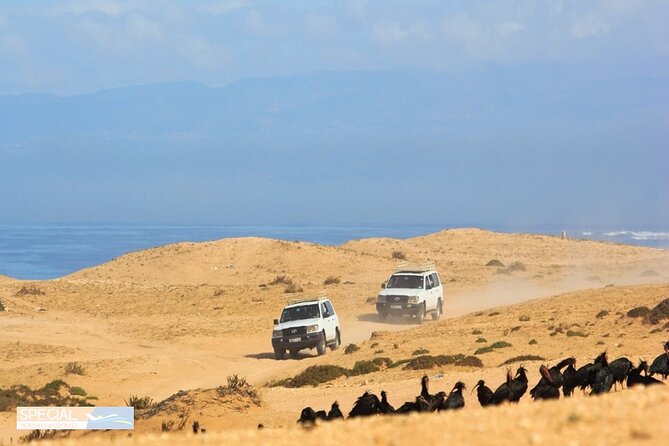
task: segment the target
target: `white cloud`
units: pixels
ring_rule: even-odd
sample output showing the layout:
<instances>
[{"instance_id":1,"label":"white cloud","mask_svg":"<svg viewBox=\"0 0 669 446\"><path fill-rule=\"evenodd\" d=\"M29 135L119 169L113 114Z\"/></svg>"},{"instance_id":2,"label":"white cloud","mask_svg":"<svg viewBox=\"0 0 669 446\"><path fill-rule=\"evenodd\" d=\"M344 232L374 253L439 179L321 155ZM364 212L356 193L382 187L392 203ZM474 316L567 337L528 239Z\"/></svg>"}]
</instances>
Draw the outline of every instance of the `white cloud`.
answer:
<instances>
[{"instance_id":1,"label":"white cloud","mask_svg":"<svg viewBox=\"0 0 669 446\"><path fill-rule=\"evenodd\" d=\"M577 39L581 39L607 33L610 28L608 24L601 19L595 16L589 15L580 18L573 22L569 30L572 37Z\"/></svg>"},{"instance_id":2,"label":"white cloud","mask_svg":"<svg viewBox=\"0 0 669 446\"><path fill-rule=\"evenodd\" d=\"M525 29L524 25L516 22L510 21L499 23L494 26L498 35L503 38L515 33L516 33Z\"/></svg>"}]
</instances>

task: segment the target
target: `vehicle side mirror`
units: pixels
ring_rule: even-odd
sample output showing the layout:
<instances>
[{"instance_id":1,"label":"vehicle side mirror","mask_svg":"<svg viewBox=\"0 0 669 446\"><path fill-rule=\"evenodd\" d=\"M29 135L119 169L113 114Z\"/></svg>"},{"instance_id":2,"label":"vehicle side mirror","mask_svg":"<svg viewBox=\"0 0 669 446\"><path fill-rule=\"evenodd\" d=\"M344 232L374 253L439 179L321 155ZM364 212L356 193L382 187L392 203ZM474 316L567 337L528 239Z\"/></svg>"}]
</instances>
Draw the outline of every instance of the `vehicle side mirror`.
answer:
<instances>
[{"instance_id":1,"label":"vehicle side mirror","mask_svg":"<svg viewBox=\"0 0 669 446\"><path fill-rule=\"evenodd\" d=\"M386 288L386 283L385 282L381 284L381 288L384 289Z\"/></svg>"},{"instance_id":2,"label":"vehicle side mirror","mask_svg":"<svg viewBox=\"0 0 669 446\"><path fill-rule=\"evenodd\" d=\"M279 321L278 323L278 319L274 319L273 322L274 325L278 325Z\"/></svg>"}]
</instances>

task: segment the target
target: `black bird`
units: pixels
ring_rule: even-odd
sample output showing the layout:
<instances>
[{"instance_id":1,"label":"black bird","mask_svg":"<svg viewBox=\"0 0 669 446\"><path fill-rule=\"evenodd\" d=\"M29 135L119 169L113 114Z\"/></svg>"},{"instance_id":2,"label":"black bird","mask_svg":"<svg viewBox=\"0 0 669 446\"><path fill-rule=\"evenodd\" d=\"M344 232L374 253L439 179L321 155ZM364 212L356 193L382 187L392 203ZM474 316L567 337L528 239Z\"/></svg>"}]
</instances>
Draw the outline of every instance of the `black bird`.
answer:
<instances>
[{"instance_id":1,"label":"black bird","mask_svg":"<svg viewBox=\"0 0 669 446\"><path fill-rule=\"evenodd\" d=\"M509 383L509 402L518 402L527 390L528 386L528 379L526 374L527 370L522 366L517 369L516 377Z\"/></svg>"},{"instance_id":2,"label":"black bird","mask_svg":"<svg viewBox=\"0 0 669 446\"><path fill-rule=\"evenodd\" d=\"M596 362L599 362L600 366L599 370L596 371L592 385L592 390L591 394L597 394L608 393L613 385L615 379L613 371L609 368L606 351L597 358Z\"/></svg>"},{"instance_id":3,"label":"black bird","mask_svg":"<svg viewBox=\"0 0 669 446\"><path fill-rule=\"evenodd\" d=\"M573 394L573 390L576 386L575 381L576 368L575 367L575 360L574 363L567 366L566 370L562 373L563 379L563 386L562 388L564 397L569 397Z\"/></svg>"},{"instance_id":4,"label":"black bird","mask_svg":"<svg viewBox=\"0 0 669 446\"><path fill-rule=\"evenodd\" d=\"M509 401L509 388L510 384L513 379L510 369L507 370L506 382L502 384L494 391L491 403L494 405L499 405L505 401Z\"/></svg>"},{"instance_id":5,"label":"black bird","mask_svg":"<svg viewBox=\"0 0 669 446\"><path fill-rule=\"evenodd\" d=\"M438 408L439 411L444 410L455 410L459 409L464 408L465 404L464 398L462 392L466 388L463 382L457 381L450 393L446 399Z\"/></svg>"},{"instance_id":6,"label":"black bird","mask_svg":"<svg viewBox=\"0 0 669 446\"><path fill-rule=\"evenodd\" d=\"M650 376L653 376L654 374L658 374L662 375L663 379L666 379L669 374L669 340L664 345L665 352L654 359L649 369Z\"/></svg>"},{"instance_id":7,"label":"black bird","mask_svg":"<svg viewBox=\"0 0 669 446\"><path fill-rule=\"evenodd\" d=\"M639 366L632 369L629 373L627 380L627 386L632 387L636 385L643 385L645 386L657 384L662 384L662 381L647 375L648 369L648 365L646 361L640 360ZM642 376L642 371L644 373Z\"/></svg>"},{"instance_id":8,"label":"black bird","mask_svg":"<svg viewBox=\"0 0 669 446\"><path fill-rule=\"evenodd\" d=\"M535 387L530 390L530 395L536 399L534 395L538 388L542 388L547 386L552 387L556 387L558 390L563 384L563 378L561 370L569 365L573 365L575 362L575 358L571 357L565 359L561 361L556 365L548 369L547 369L551 377L550 383L547 378L542 375L540 380Z\"/></svg>"},{"instance_id":9,"label":"black bird","mask_svg":"<svg viewBox=\"0 0 669 446\"><path fill-rule=\"evenodd\" d=\"M325 410L320 410L315 412L316 418L321 420L326 421L329 419Z\"/></svg>"},{"instance_id":10,"label":"black bird","mask_svg":"<svg viewBox=\"0 0 669 446\"><path fill-rule=\"evenodd\" d=\"M628 358L622 357L610 362L608 365L614 376L614 387L617 391L617 384L620 384L622 389L623 384L626 380L627 376L633 365L631 361Z\"/></svg>"},{"instance_id":11,"label":"black bird","mask_svg":"<svg viewBox=\"0 0 669 446\"><path fill-rule=\"evenodd\" d=\"M381 413L386 414L394 413L395 411L394 407L387 402L387 395L385 391L381 391L381 400L379 408L381 412Z\"/></svg>"},{"instance_id":12,"label":"black bird","mask_svg":"<svg viewBox=\"0 0 669 446\"><path fill-rule=\"evenodd\" d=\"M586 364L577 370L574 376L574 380L575 386L578 386L585 394L585 390L589 387L592 387L597 372L601 369L602 365L602 358L604 354L600 354L593 363Z\"/></svg>"},{"instance_id":13,"label":"black bird","mask_svg":"<svg viewBox=\"0 0 669 446\"><path fill-rule=\"evenodd\" d=\"M484 380L479 380L475 387L477 391L477 397L479 402L482 407L486 407L492 403L493 396L493 392L490 388L486 386ZM473 393L473 388L472 391Z\"/></svg>"},{"instance_id":14,"label":"black bird","mask_svg":"<svg viewBox=\"0 0 669 446\"><path fill-rule=\"evenodd\" d=\"M429 383L429 379L427 375L424 375L421 380L421 392L420 394L430 406L433 406L435 402L436 396L437 395L432 395L430 394L428 389Z\"/></svg>"},{"instance_id":15,"label":"black bird","mask_svg":"<svg viewBox=\"0 0 669 446\"><path fill-rule=\"evenodd\" d=\"M332 403L330 411L329 411L327 416L328 420L332 420L340 418L344 418L342 413L339 407L339 405L337 401L336 401Z\"/></svg>"},{"instance_id":16,"label":"black bird","mask_svg":"<svg viewBox=\"0 0 669 446\"><path fill-rule=\"evenodd\" d=\"M399 414L404 414L412 412L430 412L431 408L430 404L421 396L417 396L414 402L405 402L401 407L397 409L394 413Z\"/></svg>"},{"instance_id":17,"label":"black bird","mask_svg":"<svg viewBox=\"0 0 669 446\"><path fill-rule=\"evenodd\" d=\"M373 394L366 391L363 395L359 397L353 407L348 416L350 418L360 416L368 416L380 413L380 407L381 403L377 396Z\"/></svg>"},{"instance_id":18,"label":"black bird","mask_svg":"<svg viewBox=\"0 0 669 446\"><path fill-rule=\"evenodd\" d=\"M559 399L559 385L555 381L550 369L543 364L540 368L540 373L542 378L538 384L531 390L531 395L534 400L543 399Z\"/></svg>"},{"instance_id":19,"label":"black bird","mask_svg":"<svg viewBox=\"0 0 669 446\"><path fill-rule=\"evenodd\" d=\"M315 422L317 418L316 412L310 407L305 407L301 412L300 417L297 421L298 423L305 424L310 424L315 423Z\"/></svg>"},{"instance_id":20,"label":"black bird","mask_svg":"<svg viewBox=\"0 0 669 446\"><path fill-rule=\"evenodd\" d=\"M434 396L433 400L429 403L430 405L430 411L433 412L439 410L444 404L448 396L445 391L441 391L434 395Z\"/></svg>"}]
</instances>

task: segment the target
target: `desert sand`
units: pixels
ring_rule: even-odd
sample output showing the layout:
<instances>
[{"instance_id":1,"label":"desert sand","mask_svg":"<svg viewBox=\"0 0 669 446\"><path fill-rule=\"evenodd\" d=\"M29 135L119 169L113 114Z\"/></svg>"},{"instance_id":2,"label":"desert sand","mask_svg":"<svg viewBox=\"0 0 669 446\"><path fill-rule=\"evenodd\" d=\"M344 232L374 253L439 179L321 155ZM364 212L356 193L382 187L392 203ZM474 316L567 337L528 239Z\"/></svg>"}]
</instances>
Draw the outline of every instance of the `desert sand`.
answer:
<instances>
[{"instance_id":1,"label":"desert sand","mask_svg":"<svg viewBox=\"0 0 669 446\"><path fill-rule=\"evenodd\" d=\"M669 337L666 321L654 326L625 314L635 306L653 306L669 296L669 250L524 234L503 234L474 229L457 229L405 240L375 239L352 241L339 247L255 238L228 239L204 243L180 243L124 255L107 263L51 281L21 281L0 276L0 300L7 310L0 313L0 389L21 383L36 389L58 378L97 397L94 405L122 405L131 395L148 396L158 403L181 390L188 391L138 419L131 439L123 433L75 433L63 442L75 444L113 441L117 444L172 444L243 441L247 444L291 444L323 432L325 445L351 441L355 444L400 444L421 439L427 444L451 440L476 444L502 438L504 443L597 443L655 441L669 432L660 407L669 408L668 388L623 390L598 398L577 395L571 399L535 404L526 396L518 405L481 410L474 395L466 394L467 406L459 413L339 422L307 430L294 426L303 406L325 409L337 398L346 412L363 390L386 391L395 407L419 394L419 379L425 372L432 377L432 391L449 390L460 379L470 388L482 377L494 388L503 381L507 366L501 363L519 355L534 355L545 359L517 362L529 368L531 386L538 378L538 367L572 355L583 365L605 349L611 358L626 356L633 360L654 358ZM273 322L288 299L324 291L331 297L341 320L343 345L355 343L361 350L346 355L343 348L320 357L311 352L302 352L299 360L274 361L269 338ZM393 252L401 252L410 260L434 259L445 286L445 316L418 326L410 320L377 321L373 299L396 266ZM512 345L479 355L484 367L439 366L428 370L407 370L400 366L350 378L342 377L315 387L289 388L270 384L294 376L311 365L328 364L352 368L357 361L386 357L393 361L411 358L416 350L428 350L430 354L474 354L477 348L502 340ZM233 373L246 378L258 394L258 401L238 395L222 397L216 390ZM0 444L10 444L26 433L16 431L14 411L0 413ZM177 422L187 412L186 429L161 434L161 422ZM187 428L196 418L208 433L192 438ZM491 259L525 266L516 270L486 266ZM281 275L302 292L286 293L286 284L274 283ZM75 362L83 368L83 374L65 372L68 364ZM337 278L339 283L323 285L327 278ZM21 288L38 291L21 294ZM257 432L258 422L267 428Z\"/></svg>"}]
</instances>

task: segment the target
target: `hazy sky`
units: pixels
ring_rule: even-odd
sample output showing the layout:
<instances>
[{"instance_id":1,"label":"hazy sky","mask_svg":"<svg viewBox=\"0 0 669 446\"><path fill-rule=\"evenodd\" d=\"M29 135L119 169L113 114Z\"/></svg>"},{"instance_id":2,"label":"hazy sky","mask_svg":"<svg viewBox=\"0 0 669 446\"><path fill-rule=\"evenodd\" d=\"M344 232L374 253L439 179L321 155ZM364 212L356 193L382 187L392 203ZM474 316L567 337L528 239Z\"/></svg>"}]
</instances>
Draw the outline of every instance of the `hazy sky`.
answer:
<instances>
[{"instance_id":1,"label":"hazy sky","mask_svg":"<svg viewBox=\"0 0 669 446\"><path fill-rule=\"evenodd\" d=\"M322 70L363 70L405 67L442 70L466 70L479 64L496 63L516 65L546 63L596 66L603 70L667 72L669 52L669 2L623 0L577 1L379 1L353 0L347 1L141 0L1 0L0 5L0 94L34 91L48 91L68 94L93 91L108 87L179 80L196 80L219 86L244 77L285 75Z\"/></svg>"},{"instance_id":2,"label":"hazy sky","mask_svg":"<svg viewBox=\"0 0 669 446\"><path fill-rule=\"evenodd\" d=\"M60 221L206 223L432 223L625 225L663 227L669 226L669 94L669 1L352 1L0 0L0 122L0 154L0 221ZM233 84L228 90L203 92L195 86L177 86L156 90L126 90L58 103L24 97L18 102L7 95L48 91L63 96L80 95L115 87L194 80L215 87ZM239 79L284 77L288 79L255 84ZM190 93L202 95L200 103L189 102ZM426 84L414 92L412 80ZM217 114L203 113L204 104Z\"/></svg>"}]
</instances>

